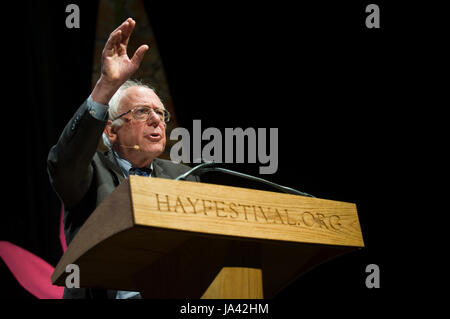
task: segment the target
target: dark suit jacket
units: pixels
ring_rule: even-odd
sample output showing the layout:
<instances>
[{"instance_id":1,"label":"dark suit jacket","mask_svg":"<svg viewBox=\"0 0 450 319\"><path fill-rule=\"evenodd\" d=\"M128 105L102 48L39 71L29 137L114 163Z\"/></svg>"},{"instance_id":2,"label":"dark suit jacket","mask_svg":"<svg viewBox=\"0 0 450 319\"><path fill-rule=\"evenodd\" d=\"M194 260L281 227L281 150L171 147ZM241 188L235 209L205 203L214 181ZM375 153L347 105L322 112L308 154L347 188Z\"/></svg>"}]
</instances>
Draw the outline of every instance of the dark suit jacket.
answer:
<instances>
[{"instance_id":1,"label":"dark suit jacket","mask_svg":"<svg viewBox=\"0 0 450 319\"><path fill-rule=\"evenodd\" d=\"M111 151L103 152L97 151L97 147L107 121L96 120L89 112L87 102L84 102L66 126L56 145L51 148L48 157L48 170L51 184L64 205L64 227L67 244L69 244L88 217L95 209L124 179L121 169ZM174 179L191 168L187 166L160 159L154 159L152 176L162 178ZM114 298L117 292L111 290L97 289L72 289L65 288L64 298ZM193 181L199 181L198 176L191 176L187 179Z\"/></svg>"}]
</instances>

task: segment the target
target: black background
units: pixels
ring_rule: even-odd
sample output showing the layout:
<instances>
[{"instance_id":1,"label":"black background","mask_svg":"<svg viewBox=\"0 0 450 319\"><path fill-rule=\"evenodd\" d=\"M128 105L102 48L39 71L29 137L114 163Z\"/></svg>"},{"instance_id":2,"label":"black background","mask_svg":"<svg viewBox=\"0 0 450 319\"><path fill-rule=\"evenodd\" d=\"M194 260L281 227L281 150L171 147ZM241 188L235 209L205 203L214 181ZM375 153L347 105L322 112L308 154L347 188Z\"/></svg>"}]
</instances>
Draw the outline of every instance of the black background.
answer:
<instances>
[{"instance_id":1,"label":"black background","mask_svg":"<svg viewBox=\"0 0 450 319\"><path fill-rule=\"evenodd\" d=\"M145 6L157 40L180 125L191 130L193 119L202 119L202 128L217 127L223 131L225 127L279 128L279 168L275 174L262 176L272 181L308 192L317 197L356 203L366 247L320 266L296 281L279 294L278 302L297 301L307 297L317 300L351 300L368 305L388 302L399 293L405 293L401 256L407 249L405 240L398 236L398 215L404 199L403 184L410 176L403 155L410 150L410 136L404 125L411 113L405 101L406 88L412 69L413 58L410 50L417 45L410 39L421 37L420 26L405 23L405 16L411 17L406 4L377 1L381 11L381 29L366 29L365 24L367 1L304 1L297 3L286 1L262 2L224 1L216 2L146 1ZM28 1L4 11L4 73L9 80L6 93L14 98L4 105L4 124L3 153L6 192L4 201L13 205L4 209L1 238L25 248L55 266L62 254L58 240L60 203L50 187L46 171L46 157L51 146L55 144L64 126L78 107L90 93L93 49L97 11L97 1ZM3 262L1 263L2 297L31 299L35 298L19 286ZM81 29L65 28L65 7L70 3L79 4L81 12ZM365 266L376 263L381 269L381 289L366 289ZM234 164L226 167L257 175L259 164ZM215 180L238 185L245 184L224 177Z\"/></svg>"}]
</instances>

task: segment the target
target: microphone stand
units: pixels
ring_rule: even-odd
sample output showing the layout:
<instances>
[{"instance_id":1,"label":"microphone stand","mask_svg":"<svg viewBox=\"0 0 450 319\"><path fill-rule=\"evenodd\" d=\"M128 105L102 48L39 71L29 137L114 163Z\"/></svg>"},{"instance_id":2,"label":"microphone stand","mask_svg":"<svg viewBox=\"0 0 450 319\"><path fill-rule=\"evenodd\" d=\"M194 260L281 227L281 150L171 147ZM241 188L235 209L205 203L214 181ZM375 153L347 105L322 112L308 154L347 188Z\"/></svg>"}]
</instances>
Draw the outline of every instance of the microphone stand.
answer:
<instances>
[{"instance_id":1,"label":"microphone stand","mask_svg":"<svg viewBox=\"0 0 450 319\"><path fill-rule=\"evenodd\" d=\"M247 179L265 184L273 187L285 193L303 196L310 197L314 197L314 196L304 192L299 191L295 189L277 184L261 178L246 174L231 170L218 167L215 167L216 163L214 162L205 162L196 166L190 170L185 173L179 176L174 180L184 180L190 175L196 172L199 176L205 173L213 171L227 174Z\"/></svg>"}]
</instances>

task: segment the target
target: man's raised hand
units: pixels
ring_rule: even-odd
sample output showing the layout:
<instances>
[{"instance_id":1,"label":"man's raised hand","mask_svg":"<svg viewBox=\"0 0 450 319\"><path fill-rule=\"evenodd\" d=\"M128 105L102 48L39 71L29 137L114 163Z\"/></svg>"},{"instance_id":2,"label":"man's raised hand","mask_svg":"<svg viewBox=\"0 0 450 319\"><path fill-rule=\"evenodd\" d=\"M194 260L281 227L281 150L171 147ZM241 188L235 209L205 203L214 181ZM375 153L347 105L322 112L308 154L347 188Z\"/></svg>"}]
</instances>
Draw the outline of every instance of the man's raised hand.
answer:
<instances>
[{"instance_id":1,"label":"man's raised hand","mask_svg":"<svg viewBox=\"0 0 450 319\"><path fill-rule=\"evenodd\" d=\"M149 49L147 45L141 45L136 51L131 59L127 56L127 46L132 32L136 23L132 18L129 18L111 33L103 50L102 55L102 61L101 76L97 84L92 93L92 99L98 103L107 104L118 88L132 76L136 72L140 65L147 50Z\"/></svg>"},{"instance_id":2,"label":"man's raised hand","mask_svg":"<svg viewBox=\"0 0 450 319\"><path fill-rule=\"evenodd\" d=\"M145 53L148 49L148 45L141 45L136 51L130 60L127 54L127 46L132 32L136 23L132 18L129 18L124 22L115 30L111 33L102 54L102 76L104 76L106 80L114 82L117 81L124 82L136 72L143 58Z\"/></svg>"}]
</instances>

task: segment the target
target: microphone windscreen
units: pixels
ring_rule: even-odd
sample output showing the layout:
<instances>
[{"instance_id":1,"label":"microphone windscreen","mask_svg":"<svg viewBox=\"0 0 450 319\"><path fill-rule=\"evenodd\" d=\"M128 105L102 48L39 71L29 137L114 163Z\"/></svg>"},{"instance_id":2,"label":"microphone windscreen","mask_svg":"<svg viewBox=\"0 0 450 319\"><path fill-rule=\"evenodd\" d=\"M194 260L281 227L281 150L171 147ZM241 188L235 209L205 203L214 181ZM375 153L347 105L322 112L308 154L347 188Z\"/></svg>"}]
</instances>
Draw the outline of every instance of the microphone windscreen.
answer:
<instances>
[{"instance_id":1,"label":"microphone windscreen","mask_svg":"<svg viewBox=\"0 0 450 319\"><path fill-rule=\"evenodd\" d=\"M121 145L120 145L121 147L130 149L139 150L140 148L140 146L136 144L136 145L131 146Z\"/></svg>"}]
</instances>

